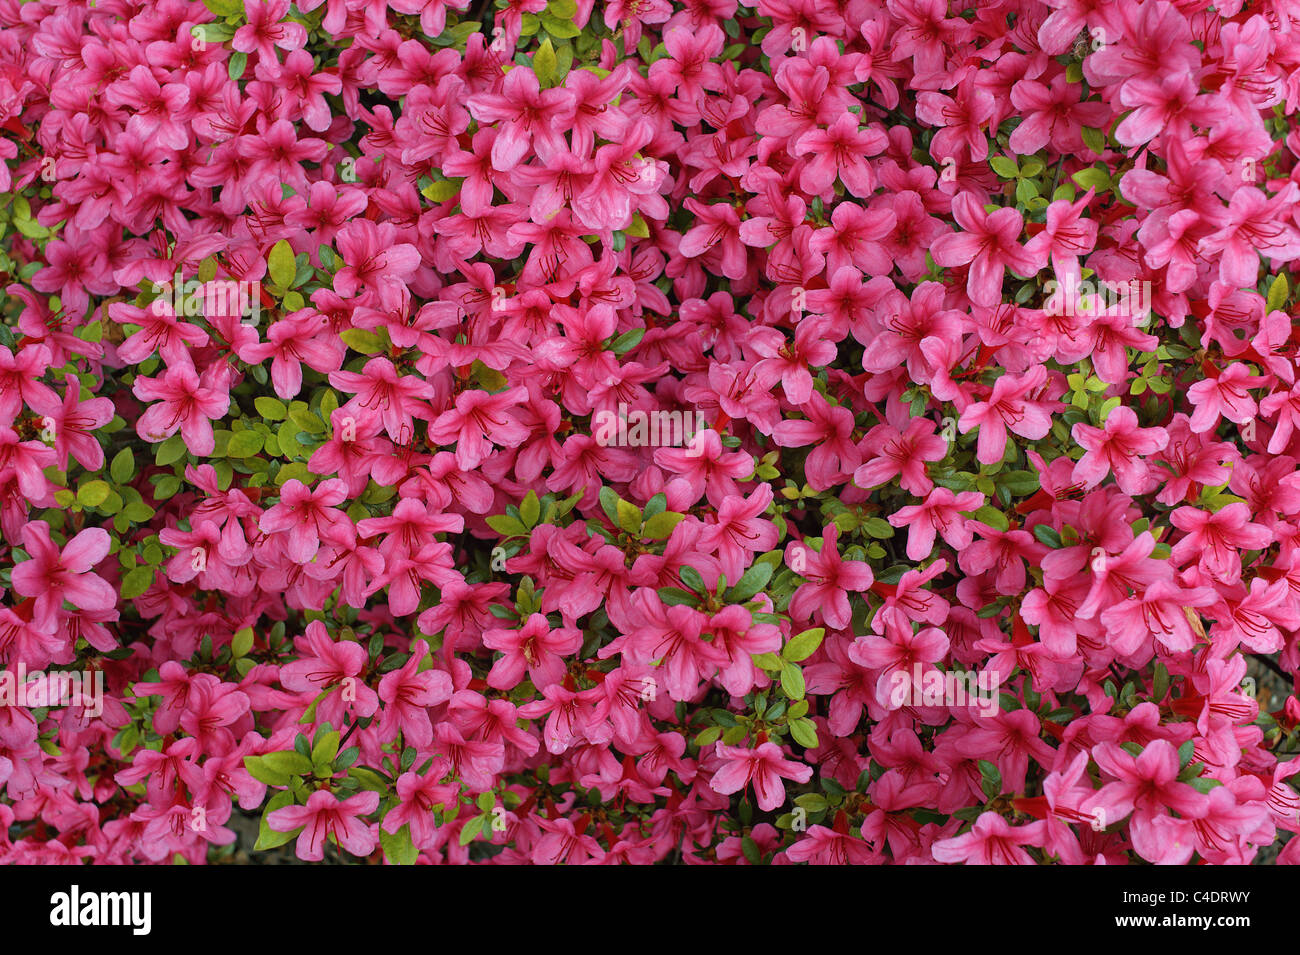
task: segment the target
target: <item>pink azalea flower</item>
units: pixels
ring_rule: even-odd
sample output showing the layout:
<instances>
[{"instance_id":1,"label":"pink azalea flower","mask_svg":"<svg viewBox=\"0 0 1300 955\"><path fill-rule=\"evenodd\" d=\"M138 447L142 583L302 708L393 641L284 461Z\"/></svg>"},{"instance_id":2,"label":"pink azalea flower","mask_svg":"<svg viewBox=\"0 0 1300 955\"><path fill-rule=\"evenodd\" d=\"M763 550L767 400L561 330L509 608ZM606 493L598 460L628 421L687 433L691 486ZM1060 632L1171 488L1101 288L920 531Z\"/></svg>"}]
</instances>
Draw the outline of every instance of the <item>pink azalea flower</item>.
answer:
<instances>
[{"instance_id":1,"label":"pink azalea flower","mask_svg":"<svg viewBox=\"0 0 1300 955\"><path fill-rule=\"evenodd\" d=\"M774 811L785 803L786 797L783 779L805 784L812 776L812 768L786 758L776 743L766 742L753 749L716 744L716 754L724 763L709 780L710 788L726 796L742 791L752 784L759 808L766 812Z\"/></svg>"}]
</instances>

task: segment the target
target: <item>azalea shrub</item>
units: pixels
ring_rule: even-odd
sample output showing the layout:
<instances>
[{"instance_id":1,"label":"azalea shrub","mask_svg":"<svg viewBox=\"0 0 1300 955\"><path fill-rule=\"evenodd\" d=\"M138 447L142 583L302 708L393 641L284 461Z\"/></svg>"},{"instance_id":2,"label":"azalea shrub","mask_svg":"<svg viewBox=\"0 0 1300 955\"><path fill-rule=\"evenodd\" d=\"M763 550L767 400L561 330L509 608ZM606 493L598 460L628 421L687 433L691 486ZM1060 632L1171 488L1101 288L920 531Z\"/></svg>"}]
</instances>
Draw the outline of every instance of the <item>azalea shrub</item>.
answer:
<instances>
[{"instance_id":1,"label":"azalea shrub","mask_svg":"<svg viewBox=\"0 0 1300 955\"><path fill-rule=\"evenodd\" d=\"M1092 864L1300 862L1296 672L1300 665L1300 417L1293 263L1300 255L1300 2L1287 0L586 0L0 0L0 665L0 860L18 863L205 863L272 855L338 863Z\"/></svg>"}]
</instances>

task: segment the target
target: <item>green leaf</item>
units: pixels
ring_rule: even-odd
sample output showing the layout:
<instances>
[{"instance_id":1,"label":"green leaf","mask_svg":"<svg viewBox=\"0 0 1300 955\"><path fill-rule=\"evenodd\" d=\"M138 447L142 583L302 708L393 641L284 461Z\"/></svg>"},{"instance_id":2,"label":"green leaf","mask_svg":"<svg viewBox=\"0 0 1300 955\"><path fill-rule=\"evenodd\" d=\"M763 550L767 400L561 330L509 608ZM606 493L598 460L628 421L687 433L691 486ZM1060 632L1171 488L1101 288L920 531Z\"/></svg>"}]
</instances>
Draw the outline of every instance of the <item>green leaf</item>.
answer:
<instances>
[{"instance_id":1,"label":"green leaf","mask_svg":"<svg viewBox=\"0 0 1300 955\"><path fill-rule=\"evenodd\" d=\"M111 489L107 482L100 480L93 480L77 488L76 500L84 507L97 507L102 504L108 499Z\"/></svg>"},{"instance_id":2,"label":"green leaf","mask_svg":"<svg viewBox=\"0 0 1300 955\"><path fill-rule=\"evenodd\" d=\"M235 633L232 639L231 649L233 657L238 658L245 656L252 648L254 641L254 633L251 627L245 627Z\"/></svg>"},{"instance_id":3,"label":"green leaf","mask_svg":"<svg viewBox=\"0 0 1300 955\"><path fill-rule=\"evenodd\" d=\"M1109 173L1095 167L1089 167L1073 174L1071 179L1083 189L1094 188L1099 193L1108 190L1111 185L1111 178Z\"/></svg>"},{"instance_id":4,"label":"green leaf","mask_svg":"<svg viewBox=\"0 0 1300 955\"><path fill-rule=\"evenodd\" d=\"M232 81L236 81L240 79L246 70L248 54L242 51L235 51L231 55L228 65L228 76Z\"/></svg>"},{"instance_id":5,"label":"green leaf","mask_svg":"<svg viewBox=\"0 0 1300 955\"><path fill-rule=\"evenodd\" d=\"M974 512L973 516L975 520L979 521L996 530L1004 532L1009 529L1009 520L1003 512L986 504Z\"/></svg>"},{"instance_id":6,"label":"green leaf","mask_svg":"<svg viewBox=\"0 0 1300 955\"><path fill-rule=\"evenodd\" d=\"M486 518L486 522L494 531L506 537L527 536L530 530L518 519L508 515L493 515Z\"/></svg>"},{"instance_id":7,"label":"green leaf","mask_svg":"<svg viewBox=\"0 0 1300 955\"><path fill-rule=\"evenodd\" d=\"M133 452L130 448L124 448L114 457L110 466L110 475L113 481L118 484L125 484L133 477L135 470L135 462Z\"/></svg>"},{"instance_id":8,"label":"green leaf","mask_svg":"<svg viewBox=\"0 0 1300 955\"><path fill-rule=\"evenodd\" d=\"M288 412L289 420L300 430L313 435L325 433L326 429L325 423L314 413L307 409L299 407L291 407Z\"/></svg>"},{"instance_id":9,"label":"green leaf","mask_svg":"<svg viewBox=\"0 0 1300 955\"><path fill-rule=\"evenodd\" d=\"M133 599L146 592L153 582L155 568L150 566L141 566L133 569L123 576L120 586L120 594L125 599Z\"/></svg>"},{"instance_id":10,"label":"green leaf","mask_svg":"<svg viewBox=\"0 0 1300 955\"><path fill-rule=\"evenodd\" d=\"M624 354L639 345L645 334L645 329L637 328L616 336L609 349L618 355Z\"/></svg>"},{"instance_id":11,"label":"green leaf","mask_svg":"<svg viewBox=\"0 0 1300 955\"><path fill-rule=\"evenodd\" d=\"M815 722L808 718L802 717L790 721L788 725L793 739L802 746L806 748L816 748L819 744Z\"/></svg>"},{"instance_id":12,"label":"green leaf","mask_svg":"<svg viewBox=\"0 0 1300 955\"><path fill-rule=\"evenodd\" d=\"M409 824L405 824L395 833L390 833L381 825L379 829L380 841L386 861L393 865L415 865L419 852L414 845L409 830Z\"/></svg>"},{"instance_id":13,"label":"green leaf","mask_svg":"<svg viewBox=\"0 0 1300 955\"><path fill-rule=\"evenodd\" d=\"M640 509L633 504L620 498L616 505L617 523L620 528L631 534L640 534L642 519Z\"/></svg>"},{"instance_id":14,"label":"green leaf","mask_svg":"<svg viewBox=\"0 0 1300 955\"><path fill-rule=\"evenodd\" d=\"M730 602L737 603L743 603L753 598L770 580L774 569L772 564L767 562L755 562L742 576L737 585L726 592L725 599Z\"/></svg>"},{"instance_id":15,"label":"green leaf","mask_svg":"<svg viewBox=\"0 0 1300 955\"><path fill-rule=\"evenodd\" d=\"M232 38L236 30L229 24L222 22L209 22L203 24L199 24L191 27L191 35L206 42L221 43Z\"/></svg>"},{"instance_id":16,"label":"green leaf","mask_svg":"<svg viewBox=\"0 0 1300 955\"><path fill-rule=\"evenodd\" d=\"M306 775L312 771L312 760L295 750L288 750L262 755L262 759L265 765L274 772L289 775Z\"/></svg>"},{"instance_id":17,"label":"green leaf","mask_svg":"<svg viewBox=\"0 0 1300 955\"><path fill-rule=\"evenodd\" d=\"M268 785L281 786L289 786L291 779L290 774L281 770L273 768L268 764L263 756L249 755L244 757L244 764L246 769L255 779Z\"/></svg>"},{"instance_id":18,"label":"green leaf","mask_svg":"<svg viewBox=\"0 0 1300 955\"><path fill-rule=\"evenodd\" d=\"M1157 663L1154 669L1152 682L1153 686L1152 693L1152 700L1157 703L1163 702L1168 692L1170 683L1170 676L1169 672L1163 663Z\"/></svg>"},{"instance_id":19,"label":"green leaf","mask_svg":"<svg viewBox=\"0 0 1300 955\"><path fill-rule=\"evenodd\" d=\"M246 458L254 456L262 450L264 442L263 436L259 432L251 430L245 430L232 435L226 450L226 456L237 458Z\"/></svg>"},{"instance_id":20,"label":"green leaf","mask_svg":"<svg viewBox=\"0 0 1300 955\"><path fill-rule=\"evenodd\" d=\"M987 760L979 760L978 765L981 775L981 787L987 800L992 800L1002 793L1003 783L999 769L995 764Z\"/></svg>"},{"instance_id":21,"label":"green leaf","mask_svg":"<svg viewBox=\"0 0 1300 955\"><path fill-rule=\"evenodd\" d=\"M520 515L524 524L530 528L536 525L540 516L540 501L535 491L530 489L519 507Z\"/></svg>"},{"instance_id":22,"label":"green leaf","mask_svg":"<svg viewBox=\"0 0 1300 955\"><path fill-rule=\"evenodd\" d=\"M696 736L694 741L696 745L702 748L712 745L721 736L722 730L721 726L712 726L703 730Z\"/></svg>"},{"instance_id":23,"label":"green leaf","mask_svg":"<svg viewBox=\"0 0 1300 955\"><path fill-rule=\"evenodd\" d=\"M182 436L178 433L165 440L156 447L155 454L155 463L160 466L167 466L179 460L187 454L188 449Z\"/></svg>"},{"instance_id":24,"label":"green leaf","mask_svg":"<svg viewBox=\"0 0 1300 955\"><path fill-rule=\"evenodd\" d=\"M1180 768L1184 768L1188 765L1194 754L1194 740L1189 739L1182 744L1178 749L1178 753Z\"/></svg>"},{"instance_id":25,"label":"green leaf","mask_svg":"<svg viewBox=\"0 0 1300 955\"><path fill-rule=\"evenodd\" d=\"M611 523L617 526L618 520L617 503L620 499L613 489L603 485L598 492L598 499L601 506L602 510Z\"/></svg>"},{"instance_id":26,"label":"green leaf","mask_svg":"<svg viewBox=\"0 0 1300 955\"><path fill-rule=\"evenodd\" d=\"M1038 196L1038 188L1035 181L1028 179L1021 179L1016 182L1015 195L1018 203L1025 205Z\"/></svg>"},{"instance_id":27,"label":"green leaf","mask_svg":"<svg viewBox=\"0 0 1300 955\"><path fill-rule=\"evenodd\" d=\"M233 16L242 16L244 12L244 5L242 0L204 0L204 6L217 17L222 19Z\"/></svg>"},{"instance_id":28,"label":"green leaf","mask_svg":"<svg viewBox=\"0 0 1300 955\"><path fill-rule=\"evenodd\" d=\"M297 270L296 259L291 245L287 239L280 239L272 248L268 256L268 273L273 283L282 290L287 290L292 287Z\"/></svg>"},{"instance_id":29,"label":"green leaf","mask_svg":"<svg viewBox=\"0 0 1300 955\"><path fill-rule=\"evenodd\" d=\"M261 818L258 838L254 846L254 850L263 851L281 846L295 839L302 830L301 827L289 832L280 832L270 828L267 819L270 814L277 810L294 804L294 796L292 792L285 791L275 794L268 803ZM246 766L249 759L255 759L259 757L245 757Z\"/></svg>"},{"instance_id":30,"label":"green leaf","mask_svg":"<svg viewBox=\"0 0 1300 955\"><path fill-rule=\"evenodd\" d=\"M463 847L469 844L479 833L483 828L487 821L487 817L483 815L478 815L469 820L462 829L459 836L459 845Z\"/></svg>"},{"instance_id":31,"label":"green leaf","mask_svg":"<svg viewBox=\"0 0 1300 955\"><path fill-rule=\"evenodd\" d=\"M331 764L338 752L340 740L340 735L338 731L331 730L323 735L312 748L311 761L314 765Z\"/></svg>"},{"instance_id":32,"label":"green leaf","mask_svg":"<svg viewBox=\"0 0 1300 955\"><path fill-rule=\"evenodd\" d=\"M558 80L558 62L550 37L544 39L532 58L533 69L542 88L549 88L555 86Z\"/></svg>"},{"instance_id":33,"label":"green leaf","mask_svg":"<svg viewBox=\"0 0 1300 955\"><path fill-rule=\"evenodd\" d=\"M679 577L686 586L697 593L701 594L706 593L708 589L699 571L688 565L679 568Z\"/></svg>"},{"instance_id":34,"label":"green leaf","mask_svg":"<svg viewBox=\"0 0 1300 955\"><path fill-rule=\"evenodd\" d=\"M782 651L782 656L785 660L796 663L804 660L811 656L821 644L825 634L825 628L813 628L802 632L791 638Z\"/></svg>"},{"instance_id":35,"label":"green leaf","mask_svg":"<svg viewBox=\"0 0 1300 955\"><path fill-rule=\"evenodd\" d=\"M558 39L573 39L580 35L581 31L572 20L561 20L544 12L540 17L541 26L552 36Z\"/></svg>"},{"instance_id":36,"label":"green leaf","mask_svg":"<svg viewBox=\"0 0 1300 955\"><path fill-rule=\"evenodd\" d=\"M1019 168L1016 162L1004 156L992 156L989 161L990 166L999 177L1005 179L1009 179L1016 178L1019 174Z\"/></svg>"},{"instance_id":37,"label":"green leaf","mask_svg":"<svg viewBox=\"0 0 1300 955\"><path fill-rule=\"evenodd\" d=\"M435 203L444 203L452 199L460 193L463 179L459 178L434 181L421 190L421 194L426 198Z\"/></svg>"},{"instance_id":38,"label":"green leaf","mask_svg":"<svg viewBox=\"0 0 1300 955\"><path fill-rule=\"evenodd\" d=\"M664 511L650 516L645 522L642 534L644 538L651 540L662 540L667 539L678 524L687 516L676 512Z\"/></svg>"},{"instance_id":39,"label":"green leaf","mask_svg":"<svg viewBox=\"0 0 1300 955\"><path fill-rule=\"evenodd\" d=\"M1028 496L1039 490L1040 482L1038 476L1031 471L1023 470L1014 470L1000 473L995 482L1001 486L1006 487L1011 494L1018 496Z\"/></svg>"},{"instance_id":40,"label":"green leaf","mask_svg":"<svg viewBox=\"0 0 1300 955\"><path fill-rule=\"evenodd\" d=\"M1081 136L1085 146L1093 152L1100 155L1104 152L1106 144L1105 135L1101 130L1089 127L1084 127L1081 131Z\"/></svg>"},{"instance_id":41,"label":"green leaf","mask_svg":"<svg viewBox=\"0 0 1300 955\"><path fill-rule=\"evenodd\" d=\"M699 604L699 599L697 595L688 591L673 587L665 587L658 590L658 594L662 602L667 606L682 605L695 606Z\"/></svg>"},{"instance_id":42,"label":"green leaf","mask_svg":"<svg viewBox=\"0 0 1300 955\"><path fill-rule=\"evenodd\" d=\"M892 538L895 533L895 528L885 519L878 517L871 517L862 523L862 527L869 536L878 539L885 539Z\"/></svg>"},{"instance_id":43,"label":"green leaf","mask_svg":"<svg viewBox=\"0 0 1300 955\"><path fill-rule=\"evenodd\" d=\"M1035 538L1045 545L1054 549L1058 549L1063 546L1063 542L1059 533L1048 524L1039 524L1034 527L1033 532Z\"/></svg>"},{"instance_id":44,"label":"green leaf","mask_svg":"<svg viewBox=\"0 0 1300 955\"><path fill-rule=\"evenodd\" d=\"M787 661L781 670L780 677L781 689L790 700L798 700L804 697L806 689L804 677L800 668L796 665Z\"/></svg>"},{"instance_id":45,"label":"green leaf","mask_svg":"<svg viewBox=\"0 0 1300 955\"><path fill-rule=\"evenodd\" d=\"M277 399L267 396L258 396L254 402L257 412L265 419L272 421L281 421L287 416L288 410L284 403Z\"/></svg>"},{"instance_id":46,"label":"green leaf","mask_svg":"<svg viewBox=\"0 0 1300 955\"><path fill-rule=\"evenodd\" d=\"M385 348L383 340L379 335L366 330L353 328L342 331L339 335L340 339L353 350L363 354L376 354Z\"/></svg>"},{"instance_id":47,"label":"green leaf","mask_svg":"<svg viewBox=\"0 0 1300 955\"><path fill-rule=\"evenodd\" d=\"M1269 288L1266 305L1268 311L1282 311L1289 297L1289 283L1285 274L1279 273L1273 280Z\"/></svg>"},{"instance_id":48,"label":"green leaf","mask_svg":"<svg viewBox=\"0 0 1300 955\"><path fill-rule=\"evenodd\" d=\"M779 672L785 665L785 661L775 654L770 652L766 652L759 654L752 654L753 662L762 669L768 672Z\"/></svg>"}]
</instances>

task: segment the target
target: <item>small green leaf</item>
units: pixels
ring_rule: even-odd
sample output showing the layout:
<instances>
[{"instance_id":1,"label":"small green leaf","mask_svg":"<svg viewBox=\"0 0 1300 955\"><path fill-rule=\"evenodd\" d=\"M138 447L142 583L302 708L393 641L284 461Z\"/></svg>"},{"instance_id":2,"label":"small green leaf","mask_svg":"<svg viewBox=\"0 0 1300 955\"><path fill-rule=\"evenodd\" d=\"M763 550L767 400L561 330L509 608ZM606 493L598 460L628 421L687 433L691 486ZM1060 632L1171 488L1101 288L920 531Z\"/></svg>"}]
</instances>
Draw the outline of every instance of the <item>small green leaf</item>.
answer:
<instances>
[{"instance_id":1,"label":"small green leaf","mask_svg":"<svg viewBox=\"0 0 1300 955\"><path fill-rule=\"evenodd\" d=\"M639 534L641 530L642 518L640 509L633 504L620 498L616 503L617 522L619 527L631 534Z\"/></svg>"},{"instance_id":2,"label":"small green leaf","mask_svg":"<svg viewBox=\"0 0 1300 955\"><path fill-rule=\"evenodd\" d=\"M804 677L800 668L796 665L787 661L780 671L780 682L782 690L790 700L798 700L804 697L806 689Z\"/></svg>"},{"instance_id":3,"label":"small green leaf","mask_svg":"<svg viewBox=\"0 0 1300 955\"><path fill-rule=\"evenodd\" d=\"M1033 532L1035 538L1045 545L1054 549L1058 549L1063 546L1063 542L1059 533L1048 524L1039 524L1034 527Z\"/></svg>"},{"instance_id":4,"label":"small green leaf","mask_svg":"<svg viewBox=\"0 0 1300 955\"><path fill-rule=\"evenodd\" d=\"M280 239L272 248L268 256L268 273L273 283L282 290L287 290L292 287L297 270L296 259L291 245L287 239Z\"/></svg>"},{"instance_id":5,"label":"small green leaf","mask_svg":"<svg viewBox=\"0 0 1300 955\"><path fill-rule=\"evenodd\" d=\"M505 537L528 536L529 530L520 520L508 515L493 515L486 518L486 523L495 531Z\"/></svg>"},{"instance_id":6,"label":"small green leaf","mask_svg":"<svg viewBox=\"0 0 1300 955\"><path fill-rule=\"evenodd\" d=\"M793 739L802 746L809 749L816 748L819 744L815 722L808 718L802 717L790 721L788 725Z\"/></svg>"},{"instance_id":7,"label":"small green leaf","mask_svg":"<svg viewBox=\"0 0 1300 955\"><path fill-rule=\"evenodd\" d=\"M130 448L124 448L114 457L110 466L110 475L113 481L119 485L127 483L133 477L135 470L135 462L133 452Z\"/></svg>"},{"instance_id":8,"label":"small green leaf","mask_svg":"<svg viewBox=\"0 0 1300 955\"><path fill-rule=\"evenodd\" d=\"M524 524L530 528L536 525L540 516L540 501L535 491L530 489L519 507L520 515Z\"/></svg>"},{"instance_id":9,"label":"small green leaf","mask_svg":"<svg viewBox=\"0 0 1300 955\"><path fill-rule=\"evenodd\" d=\"M774 568L770 562L756 562L742 576L735 586L726 592L725 599L730 602L737 603L744 603L753 598L768 582L771 578Z\"/></svg>"},{"instance_id":10,"label":"small green leaf","mask_svg":"<svg viewBox=\"0 0 1300 955\"><path fill-rule=\"evenodd\" d=\"M253 778L268 785L281 786L289 786L291 779L290 774L279 769L273 768L268 764L263 756L249 755L243 758L245 768Z\"/></svg>"},{"instance_id":11,"label":"small green leaf","mask_svg":"<svg viewBox=\"0 0 1300 955\"><path fill-rule=\"evenodd\" d=\"M676 512L664 511L653 515L646 519L642 533L643 537L650 540L659 540L668 539L675 527L687 516Z\"/></svg>"},{"instance_id":12,"label":"small green leaf","mask_svg":"<svg viewBox=\"0 0 1300 955\"><path fill-rule=\"evenodd\" d=\"M286 791L275 794L268 803L261 818L258 838L254 846L254 850L263 851L275 848L285 844L296 838L303 829L300 827L289 832L282 832L271 829L267 821L269 815L279 809L294 805L294 793ZM259 757L245 757L246 764L249 759L255 759Z\"/></svg>"},{"instance_id":13,"label":"small green leaf","mask_svg":"<svg viewBox=\"0 0 1300 955\"><path fill-rule=\"evenodd\" d=\"M264 442L263 436L259 432L251 430L245 430L232 435L226 450L226 456L237 458L246 458L254 456L262 450Z\"/></svg>"},{"instance_id":14,"label":"small green leaf","mask_svg":"<svg viewBox=\"0 0 1300 955\"><path fill-rule=\"evenodd\" d=\"M306 775L312 771L312 760L295 750L288 750L262 755L263 763L274 772L290 775Z\"/></svg>"},{"instance_id":15,"label":"small green leaf","mask_svg":"<svg viewBox=\"0 0 1300 955\"><path fill-rule=\"evenodd\" d=\"M385 346L382 338L373 332L353 328L344 330L338 334L340 339L353 350L363 354L376 354L383 350Z\"/></svg>"},{"instance_id":16,"label":"small green leaf","mask_svg":"<svg viewBox=\"0 0 1300 955\"><path fill-rule=\"evenodd\" d=\"M463 179L456 178L445 180L436 180L421 190L421 194L432 202L439 203L444 203L454 198L460 193Z\"/></svg>"},{"instance_id":17,"label":"small green leaf","mask_svg":"<svg viewBox=\"0 0 1300 955\"><path fill-rule=\"evenodd\" d=\"M572 20L562 20L544 12L540 17L541 25L549 34L557 39L572 39L580 36L582 32Z\"/></svg>"},{"instance_id":18,"label":"small green leaf","mask_svg":"<svg viewBox=\"0 0 1300 955\"><path fill-rule=\"evenodd\" d=\"M77 501L84 507L97 507L102 504L108 499L111 489L107 482L100 480L93 480L79 487L77 493Z\"/></svg>"},{"instance_id":19,"label":"small green leaf","mask_svg":"<svg viewBox=\"0 0 1300 955\"><path fill-rule=\"evenodd\" d=\"M795 663L803 661L812 655L820 645L825 635L825 628L813 628L802 632L791 638L782 651L782 656L785 660Z\"/></svg>"},{"instance_id":20,"label":"small green leaf","mask_svg":"<svg viewBox=\"0 0 1300 955\"><path fill-rule=\"evenodd\" d=\"M1279 273L1273 280L1269 288L1266 303L1268 312L1283 310L1289 296L1289 283L1285 274Z\"/></svg>"},{"instance_id":21,"label":"small green leaf","mask_svg":"<svg viewBox=\"0 0 1300 955\"><path fill-rule=\"evenodd\" d=\"M187 454L188 449L182 436L178 433L165 440L156 447L155 454L155 464L164 467L178 461Z\"/></svg>"},{"instance_id":22,"label":"small green leaf","mask_svg":"<svg viewBox=\"0 0 1300 955\"><path fill-rule=\"evenodd\" d=\"M254 641L254 633L251 627L245 627L235 633L232 639L232 657L239 658L245 656L252 648Z\"/></svg>"},{"instance_id":23,"label":"small green leaf","mask_svg":"<svg viewBox=\"0 0 1300 955\"><path fill-rule=\"evenodd\" d=\"M149 589L153 581L155 568L150 566L141 566L133 569L123 576L120 585L120 594L125 599L133 599L139 596Z\"/></svg>"},{"instance_id":24,"label":"small green leaf","mask_svg":"<svg viewBox=\"0 0 1300 955\"><path fill-rule=\"evenodd\" d=\"M1019 168L1016 162L1004 156L992 156L989 161L990 166L999 177L1005 179L1011 179L1016 178L1019 174Z\"/></svg>"},{"instance_id":25,"label":"small green leaf","mask_svg":"<svg viewBox=\"0 0 1300 955\"><path fill-rule=\"evenodd\" d=\"M1108 190L1111 185L1111 179L1109 173L1095 167L1089 167L1073 174L1071 179L1083 189L1094 188L1098 193Z\"/></svg>"},{"instance_id":26,"label":"small green leaf","mask_svg":"<svg viewBox=\"0 0 1300 955\"><path fill-rule=\"evenodd\" d=\"M533 69L542 88L549 88L557 85L558 77L558 63L554 48L549 37L542 41L538 49L534 54L532 60Z\"/></svg>"},{"instance_id":27,"label":"small green leaf","mask_svg":"<svg viewBox=\"0 0 1300 955\"><path fill-rule=\"evenodd\" d=\"M275 398L267 396L260 396L255 399L254 403L258 413L265 419L272 421L281 421L286 417L288 410L284 403Z\"/></svg>"},{"instance_id":28,"label":"small green leaf","mask_svg":"<svg viewBox=\"0 0 1300 955\"><path fill-rule=\"evenodd\" d=\"M616 336L609 349L618 355L624 354L639 345L645 334L645 329L637 328Z\"/></svg>"},{"instance_id":29,"label":"small green leaf","mask_svg":"<svg viewBox=\"0 0 1300 955\"><path fill-rule=\"evenodd\" d=\"M974 512L973 516L975 520L979 521L996 530L1003 532L1009 530L1009 520L1003 512L989 505L985 505Z\"/></svg>"},{"instance_id":30,"label":"small green leaf","mask_svg":"<svg viewBox=\"0 0 1300 955\"><path fill-rule=\"evenodd\" d=\"M311 761L314 765L331 764L338 752L340 740L340 735L338 731L331 730L320 738L313 747L311 753Z\"/></svg>"},{"instance_id":31,"label":"small green leaf","mask_svg":"<svg viewBox=\"0 0 1300 955\"><path fill-rule=\"evenodd\" d=\"M413 843L409 829L409 824L405 824L395 833L390 833L381 825L379 829L380 842L387 862L393 865L414 865L418 858L419 853Z\"/></svg>"},{"instance_id":32,"label":"small green leaf","mask_svg":"<svg viewBox=\"0 0 1300 955\"><path fill-rule=\"evenodd\" d=\"M987 760L979 760L978 765L981 775L981 787L986 799L990 801L1000 795L1003 787L1003 783L1000 771L995 764Z\"/></svg>"}]
</instances>

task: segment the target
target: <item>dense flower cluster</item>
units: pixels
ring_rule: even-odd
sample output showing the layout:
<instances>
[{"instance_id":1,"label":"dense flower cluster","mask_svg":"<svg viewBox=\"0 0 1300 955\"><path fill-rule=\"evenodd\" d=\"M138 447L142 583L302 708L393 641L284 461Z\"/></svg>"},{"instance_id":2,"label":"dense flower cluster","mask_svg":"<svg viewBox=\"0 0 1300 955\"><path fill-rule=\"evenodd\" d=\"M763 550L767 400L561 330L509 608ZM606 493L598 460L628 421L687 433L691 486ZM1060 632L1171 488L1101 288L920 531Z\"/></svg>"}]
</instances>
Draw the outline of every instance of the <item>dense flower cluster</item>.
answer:
<instances>
[{"instance_id":1,"label":"dense flower cluster","mask_svg":"<svg viewBox=\"0 0 1300 955\"><path fill-rule=\"evenodd\" d=\"M1300 258L1300 0L553 0L0 0L0 269L6 294L0 339L0 859L16 863L218 861L233 856L237 808L261 821L257 849L398 863L1083 863L1300 861L1295 675L1300 666L1300 389L1290 264Z\"/></svg>"}]
</instances>

